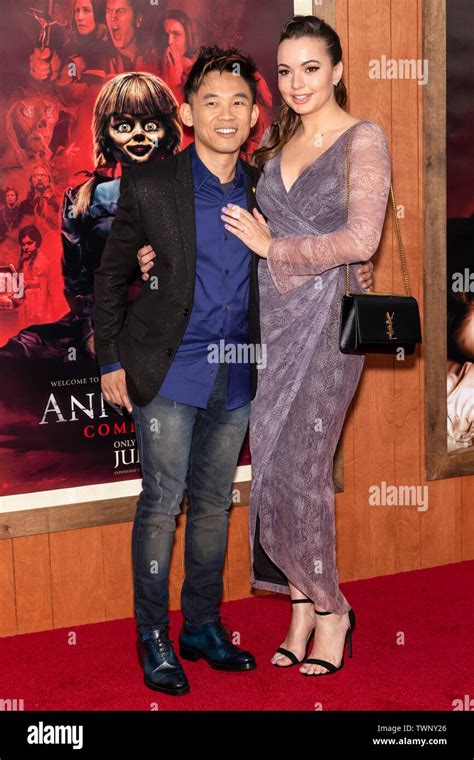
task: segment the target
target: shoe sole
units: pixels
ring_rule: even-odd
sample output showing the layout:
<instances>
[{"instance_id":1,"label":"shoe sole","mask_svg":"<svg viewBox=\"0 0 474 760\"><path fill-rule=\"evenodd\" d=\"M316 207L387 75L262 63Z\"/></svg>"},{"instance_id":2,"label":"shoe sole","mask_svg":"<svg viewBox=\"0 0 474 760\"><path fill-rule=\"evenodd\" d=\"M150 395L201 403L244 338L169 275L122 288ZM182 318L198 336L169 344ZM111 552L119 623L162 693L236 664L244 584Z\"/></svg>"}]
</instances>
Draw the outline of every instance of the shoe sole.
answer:
<instances>
[{"instance_id":1,"label":"shoe sole","mask_svg":"<svg viewBox=\"0 0 474 760\"><path fill-rule=\"evenodd\" d=\"M180 696L189 693L190 689L189 685L182 688L183 689L177 690L167 689L166 687L162 687L152 683L144 679L144 684L150 689L164 693L168 695L175 696Z\"/></svg>"},{"instance_id":2,"label":"shoe sole","mask_svg":"<svg viewBox=\"0 0 474 760\"><path fill-rule=\"evenodd\" d=\"M300 674L306 677L320 677L324 676L333 675L343 669L339 668L335 671L329 671L317 673L309 673L305 672Z\"/></svg>"},{"instance_id":3,"label":"shoe sole","mask_svg":"<svg viewBox=\"0 0 474 760\"><path fill-rule=\"evenodd\" d=\"M333 675L343 669L344 665L344 660L343 658L340 665L335 669L337 670L326 670L325 672L313 673L309 673L305 672L300 674L306 677L315 677Z\"/></svg>"},{"instance_id":4,"label":"shoe sole","mask_svg":"<svg viewBox=\"0 0 474 760\"><path fill-rule=\"evenodd\" d=\"M180 657L186 660L195 662L200 659L204 659L209 664L211 668L218 670L240 672L256 669L256 663L243 663L242 665L232 666L219 663L215 661L203 654L198 652L180 647Z\"/></svg>"}]
</instances>

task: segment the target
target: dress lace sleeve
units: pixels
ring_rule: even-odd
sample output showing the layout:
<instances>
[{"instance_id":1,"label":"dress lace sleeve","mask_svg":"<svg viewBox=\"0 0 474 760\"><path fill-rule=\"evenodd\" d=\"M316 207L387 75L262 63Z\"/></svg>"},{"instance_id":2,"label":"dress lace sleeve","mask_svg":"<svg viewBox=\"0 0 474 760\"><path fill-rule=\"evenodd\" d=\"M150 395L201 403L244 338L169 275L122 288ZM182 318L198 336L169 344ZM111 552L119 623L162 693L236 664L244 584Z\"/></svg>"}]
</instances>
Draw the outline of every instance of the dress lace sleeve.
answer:
<instances>
[{"instance_id":1,"label":"dress lace sleeve","mask_svg":"<svg viewBox=\"0 0 474 760\"><path fill-rule=\"evenodd\" d=\"M335 231L321 235L274 238L269 248L267 261L269 270L276 288L282 294L298 286L290 278L294 275L317 275L329 269L347 263L366 261L374 254L380 241L386 210L391 178L391 163L384 130L374 122L354 127L350 148L350 183L349 210L347 222Z\"/></svg>"}]
</instances>

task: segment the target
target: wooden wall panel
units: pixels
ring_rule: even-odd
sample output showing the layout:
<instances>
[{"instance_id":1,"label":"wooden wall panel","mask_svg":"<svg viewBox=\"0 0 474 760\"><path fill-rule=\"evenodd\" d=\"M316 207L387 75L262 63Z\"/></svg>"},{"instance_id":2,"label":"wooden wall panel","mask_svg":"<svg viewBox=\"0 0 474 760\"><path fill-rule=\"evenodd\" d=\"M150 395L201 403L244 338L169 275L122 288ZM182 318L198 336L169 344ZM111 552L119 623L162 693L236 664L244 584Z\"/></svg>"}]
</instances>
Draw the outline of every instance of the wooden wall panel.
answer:
<instances>
[{"instance_id":1,"label":"wooden wall panel","mask_svg":"<svg viewBox=\"0 0 474 760\"><path fill-rule=\"evenodd\" d=\"M180 597L182 584L184 579L184 540L186 525L186 517L182 514L178 519L172 556L170 565L169 606L170 610L180 609L181 605Z\"/></svg>"},{"instance_id":2,"label":"wooden wall panel","mask_svg":"<svg viewBox=\"0 0 474 760\"><path fill-rule=\"evenodd\" d=\"M338 559L338 566L340 577L348 580L356 577L357 544L355 511L355 475L354 452L354 411L357 398L357 393L348 409L344 426L342 433L344 470L344 492L336 494L335 500L336 518L336 548Z\"/></svg>"},{"instance_id":3,"label":"wooden wall panel","mask_svg":"<svg viewBox=\"0 0 474 760\"><path fill-rule=\"evenodd\" d=\"M16 614L16 597L14 573L13 552L13 540L8 539L0 541L0 636L8 636L18 633Z\"/></svg>"},{"instance_id":4,"label":"wooden wall panel","mask_svg":"<svg viewBox=\"0 0 474 760\"><path fill-rule=\"evenodd\" d=\"M50 534L51 579L52 584L53 618L55 628L86 623L104 621L106 617L104 566L104 549L102 527L87 528Z\"/></svg>"},{"instance_id":5,"label":"wooden wall panel","mask_svg":"<svg viewBox=\"0 0 474 760\"><path fill-rule=\"evenodd\" d=\"M460 530L461 534L461 551L460 555L462 559L470 559L474 558L474 476L460 478L462 495L461 498L462 509Z\"/></svg>"},{"instance_id":6,"label":"wooden wall panel","mask_svg":"<svg viewBox=\"0 0 474 760\"><path fill-rule=\"evenodd\" d=\"M224 574L226 590L226 598L231 599L245 598L251 595L250 576L250 550L248 526L249 512L249 507L231 509L230 515L228 548L226 559L226 565Z\"/></svg>"},{"instance_id":7,"label":"wooden wall panel","mask_svg":"<svg viewBox=\"0 0 474 760\"><path fill-rule=\"evenodd\" d=\"M111 620L133 616L133 594L131 546L132 522L113 525L108 525L101 528L102 534L105 602L105 620Z\"/></svg>"},{"instance_id":8,"label":"wooden wall panel","mask_svg":"<svg viewBox=\"0 0 474 760\"><path fill-rule=\"evenodd\" d=\"M367 357L355 404L354 430L355 505L354 510L356 545L356 578L389 573L395 564L395 547L396 515L391 508L368 506L369 487L384 480L393 484L395 475L394 451L395 446L393 358L380 356ZM391 103L390 88L385 80L369 79L369 60L389 53L391 46L390 21L390 4L369 0L347 0L347 26L341 33L343 47L349 66L349 75L346 81L349 94L349 111L354 117L372 119L384 128L392 152ZM374 260L376 269L375 290L390 291L393 285L393 255L391 241L392 221L388 212L378 256ZM345 551L343 546L338 548L339 556Z\"/></svg>"},{"instance_id":9,"label":"wooden wall panel","mask_svg":"<svg viewBox=\"0 0 474 760\"><path fill-rule=\"evenodd\" d=\"M419 186L423 180L422 173L412 168L422 166L423 156L419 154L418 133L420 122L420 105L417 94L423 89L414 79L394 79L385 83L391 89L392 107L392 154L393 182L397 206L404 208L404 215L399 221L405 250L412 294L422 303L423 248L419 233L423 226L423 209L419 202ZM420 448L421 428L423 421L423 400L421 396L420 355L419 349L415 355L393 363L395 447L394 451L395 485L422 485L423 471ZM417 4L410 0L397 0L391 3L391 46L389 57L398 60L415 60L421 58L421 43ZM422 513L413 507L396 507L396 533L395 566L398 572L416 567L419 562ZM392 224L392 246L393 286L395 292L405 293L395 224Z\"/></svg>"},{"instance_id":10,"label":"wooden wall panel","mask_svg":"<svg viewBox=\"0 0 474 760\"><path fill-rule=\"evenodd\" d=\"M51 591L51 575L49 541L49 534L36 535L16 539L13 543L13 557L15 572L16 605L18 633L26 633L50 629L53 627L53 605Z\"/></svg>"},{"instance_id":11,"label":"wooden wall panel","mask_svg":"<svg viewBox=\"0 0 474 760\"><path fill-rule=\"evenodd\" d=\"M357 524L355 514L355 464L354 431L355 407L359 393L358 389L348 409L345 422L341 436L343 443L343 459L344 489L342 493L337 493L335 498L336 512L336 546L340 579L353 579L357 577ZM350 80L351 61L347 51L349 37L348 18L348 2L337 2L332 20L329 13L325 20L329 23L333 23L340 37L344 53L344 81L348 84ZM314 11L315 15L319 15L319 8L315 6ZM350 102L346 109L350 111Z\"/></svg>"}]
</instances>

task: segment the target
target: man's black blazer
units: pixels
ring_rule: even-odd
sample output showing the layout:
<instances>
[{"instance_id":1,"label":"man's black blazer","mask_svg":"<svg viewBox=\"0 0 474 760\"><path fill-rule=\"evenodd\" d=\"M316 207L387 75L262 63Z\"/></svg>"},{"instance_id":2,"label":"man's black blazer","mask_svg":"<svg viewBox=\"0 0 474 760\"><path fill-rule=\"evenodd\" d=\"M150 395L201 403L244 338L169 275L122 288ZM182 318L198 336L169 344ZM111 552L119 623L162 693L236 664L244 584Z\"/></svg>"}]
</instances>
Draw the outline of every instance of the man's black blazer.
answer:
<instances>
[{"instance_id":1,"label":"man's black blazer","mask_svg":"<svg viewBox=\"0 0 474 760\"><path fill-rule=\"evenodd\" d=\"M120 361L126 372L127 390L132 401L140 407L149 403L158 392L182 339L191 314L195 287L196 233L193 180L189 145L183 152L160 161L124 169L118 207L99 266L95 272L95 304L93 312L96 353L100 366ZM137 250L149 243L157 253L149 280L144 282L139 294L127 312L126 286L137 272ZM251 267L248 316L250 344L260 344L258 281L257 276L258 256L253 255ZM256 207L255 190L259 174L257 169L242 161L246 174L249 211ZM252 399L256 393L257 367L252 363Z\"/></svg>"}]
</instances>

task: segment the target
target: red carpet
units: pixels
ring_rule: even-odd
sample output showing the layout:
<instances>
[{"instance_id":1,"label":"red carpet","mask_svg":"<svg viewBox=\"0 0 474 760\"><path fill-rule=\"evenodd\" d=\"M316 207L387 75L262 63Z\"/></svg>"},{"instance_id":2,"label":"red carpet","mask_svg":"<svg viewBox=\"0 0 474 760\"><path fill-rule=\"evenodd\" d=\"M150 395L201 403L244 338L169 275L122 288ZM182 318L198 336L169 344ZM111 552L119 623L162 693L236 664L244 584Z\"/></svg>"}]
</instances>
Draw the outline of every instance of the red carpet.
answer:
<instances>
[{"instance_id":1,"label":"red carpet","mask_svg":"<svg viewBox=\"0 0 474 760\"><path fill-rule=\"evenodd\" d=\"M148 690L142 683L142 673L135 654L135 625L132 619L79 626L0 639L0 699L24 699L24 710L151 710L154 702L160 709L169 710L453 710L453 702L474 696L474 653L472 645L474 561L342 584L342 589L355 611L358 623L353 638L354 656L339 673L321 678L304 678L296 668L277 670L268 660L284 638L290 613L288 601L285 596L258 597L222 604L222 614L228 627L241 633L241 647L250 649L257 657L258 669L245 673L225 673L213 670L202 660L196 663L183 661L192 690L184 697L172 697ZM176 646L182 613L174 612L171 618L171 636ZM69 646L66 639L70 630L77 634L77 645ZM403 634L405 643L397 644Z\"/></svg>"}]
</instances>

